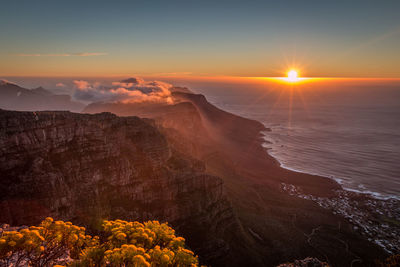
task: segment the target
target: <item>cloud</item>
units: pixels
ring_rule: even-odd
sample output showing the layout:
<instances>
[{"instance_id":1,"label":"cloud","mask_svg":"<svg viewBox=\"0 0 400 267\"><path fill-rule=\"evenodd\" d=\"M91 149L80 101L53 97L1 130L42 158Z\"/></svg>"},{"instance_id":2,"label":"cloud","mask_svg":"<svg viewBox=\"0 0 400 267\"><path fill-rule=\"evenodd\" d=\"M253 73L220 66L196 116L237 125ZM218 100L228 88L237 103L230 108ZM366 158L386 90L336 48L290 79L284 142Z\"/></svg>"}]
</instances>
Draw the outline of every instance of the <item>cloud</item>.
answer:
<instances>
[{"instance_id":1,"label":"cloud","mask_svg":"<svg viewBox=\"0 0 400 267\"><path fill-rule=\"evenodd\" d=\"M89 82L82 80L74 80L73 82L75 87L80 90L84 90L92 88L91 84Z\"/></svg>"},{"instance_id":2,"label":"cloud","mask_svg":"<svg viewBox=\"0 0 400 267\"><path fill-rule=\"evenodd\" d=\"M56 87L65 87L67 86L63 83L58 83L57 82Z\"/></svg>"},{"instance_id":3,"label":"cloud","mask_svg":"<svg viewBox=\"0 0 400 267\"><path fill-rule=\"evenodd\" d=\"M17 54L17 56L26 57L39 57L43 56L54 57L63 57L70 56L70 54Z\"/></svg>"},{"instance_id":4,"label":"cloud","mask_svg":"<svg viewBox=\"0 0 400 267\"><path fill-rule=\"evenodd\" d=\"M20 53L22 54L17 54L17 56L26 57L65 57L76 56L80 57L97 56L103 56L108 54L106 53L94 53L84 52L82 53L69 53L51 54L28 54Z\"/></svg>"},{"instance_id":5,"label":"cloud","mask_svg":"<svg viewBox=\"0 0 400 267\"><path fill-rule=\"evenodd\" d=\"M74 81L75 92L74 93L74 97L78 100L96 102L100 101L107 102L141 102L145 101L152 102L166 102L168 103L172 101L170 96L171 92L170 90L173 86L167 83L158 81L145 81L139 78L132 78L128 80L117 82L112 82L111 86L105 86L97 82L95 83L91 83L87 81L79 80ZM125 82L128 81L133 81L136 83L130 82Z\"/></svg>"},{"instance_id":6,"label":"cloud","mask_svg":"<svg viewBox=\"0 0 400 267\"><path fill-rule=\"evenodd\" d=\"M103 56L108 54L106 53L90 53L84 52L86 53L74 53L70 55L75 56L81 56L85 57L90 56Z\"/></svg>"}]
</instances>

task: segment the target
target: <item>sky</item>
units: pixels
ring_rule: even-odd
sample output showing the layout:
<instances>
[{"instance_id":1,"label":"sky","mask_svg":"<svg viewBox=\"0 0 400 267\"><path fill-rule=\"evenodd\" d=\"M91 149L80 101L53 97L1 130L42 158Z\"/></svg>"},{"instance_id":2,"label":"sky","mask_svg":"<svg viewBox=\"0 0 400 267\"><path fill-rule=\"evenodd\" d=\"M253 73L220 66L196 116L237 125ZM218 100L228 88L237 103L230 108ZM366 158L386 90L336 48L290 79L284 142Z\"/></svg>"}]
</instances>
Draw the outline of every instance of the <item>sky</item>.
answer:
<instances>
[{"instance_id":1,"label":"sky","mask_svg":"<svg viewBox=\"0 0 400 267\"><path fill-rule=\"evenodd\" d=\"M277 1L189 1L126 1L22 0L1 0L0 33L0 76L127 76L138 75L171 76L221 76L266 77L283 76L289 68L297 68L302 76L313 77L381 77L400 78L400 0L370 1L281 0Z\"/></svg>"}]
</instances>

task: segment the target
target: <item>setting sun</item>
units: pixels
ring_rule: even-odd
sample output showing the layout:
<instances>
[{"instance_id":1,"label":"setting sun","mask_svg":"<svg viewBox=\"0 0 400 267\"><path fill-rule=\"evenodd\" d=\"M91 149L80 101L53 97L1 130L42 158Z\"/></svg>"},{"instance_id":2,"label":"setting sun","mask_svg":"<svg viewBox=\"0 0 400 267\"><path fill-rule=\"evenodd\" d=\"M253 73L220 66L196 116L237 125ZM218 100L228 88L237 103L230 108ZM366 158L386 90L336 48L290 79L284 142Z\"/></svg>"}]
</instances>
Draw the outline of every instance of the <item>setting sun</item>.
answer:
<instances>
[{"instance_id":1,"label":"setting sun","mask_svg":"<svg viewBox=\"0 0 400 267\"><path fill-rule=\"evenodd\" d=\"M293 70L290 70L287 74L287 80L291 82L299 81L298 80L298 73L297 71L292 69Z\"/></svg>"}]
</instances>

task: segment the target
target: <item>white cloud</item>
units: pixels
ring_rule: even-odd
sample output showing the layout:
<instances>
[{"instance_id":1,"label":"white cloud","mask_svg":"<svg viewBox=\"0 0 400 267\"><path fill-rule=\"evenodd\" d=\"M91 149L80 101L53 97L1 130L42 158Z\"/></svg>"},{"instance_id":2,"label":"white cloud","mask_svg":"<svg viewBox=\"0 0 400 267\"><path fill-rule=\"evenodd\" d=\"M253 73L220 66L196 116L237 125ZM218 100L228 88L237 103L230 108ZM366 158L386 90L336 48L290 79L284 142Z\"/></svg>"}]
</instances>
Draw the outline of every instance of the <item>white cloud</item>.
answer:
<instances>
[{"instance_id":1,"label":"white cloud","mask_svg":"<svg viewBox=\"0 0 400 267\"><path fill-rule=\"evenodd\" d=\"M73 82L75 87L80 90L84 90L92 88L91 84L89 82L82 80L74 80Z\"/></svg>"},{"instance_id":2,"label":"white cloud","mask_svg":"<svg viewBox=\"0 0 400 267\"><path fill-rule=\"evenodd\" d=\"M76 89L74 93L74 97L79 100L95 102L99 101L112 102L141 102L145 101L160 102L171 102L171 97L170 99L172 85L164 82L156 81L145 81L139 78L130 78L132 79L118 82L113 82L111 86L105 86L99 83L91 83L87 81L79 80L74 80L74 85ZM125 82L127 81L135 81L133 82Z\"/></svg>"}]
</instances>

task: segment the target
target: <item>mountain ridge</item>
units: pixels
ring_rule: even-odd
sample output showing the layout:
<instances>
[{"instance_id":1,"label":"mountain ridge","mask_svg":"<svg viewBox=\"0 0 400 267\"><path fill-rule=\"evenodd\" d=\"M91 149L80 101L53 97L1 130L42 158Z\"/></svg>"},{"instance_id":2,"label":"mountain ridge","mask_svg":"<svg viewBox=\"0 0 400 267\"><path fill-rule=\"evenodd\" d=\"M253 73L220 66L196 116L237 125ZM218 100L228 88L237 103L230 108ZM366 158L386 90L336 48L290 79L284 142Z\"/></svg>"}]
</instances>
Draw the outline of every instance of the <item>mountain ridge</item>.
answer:
<instances>
[{"instance_id":1,"label":"mountain ridge","mask_svg":"<svg viewBox=\"0 0 400 267\"><path fill-rule=\"evenodd\" d=\"M0 85L0 108L4 109L15 110L28 111L51 110L68 110L72 111L79 112L84 108L84 104L72 100L70 95L57 95L41 87L33 89L27 89L19 86L19 85L3 80L1 80Z\"/></svg>"}]
</instances>

